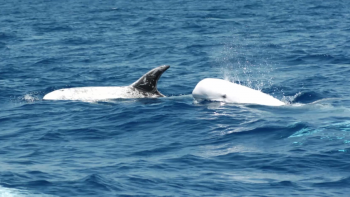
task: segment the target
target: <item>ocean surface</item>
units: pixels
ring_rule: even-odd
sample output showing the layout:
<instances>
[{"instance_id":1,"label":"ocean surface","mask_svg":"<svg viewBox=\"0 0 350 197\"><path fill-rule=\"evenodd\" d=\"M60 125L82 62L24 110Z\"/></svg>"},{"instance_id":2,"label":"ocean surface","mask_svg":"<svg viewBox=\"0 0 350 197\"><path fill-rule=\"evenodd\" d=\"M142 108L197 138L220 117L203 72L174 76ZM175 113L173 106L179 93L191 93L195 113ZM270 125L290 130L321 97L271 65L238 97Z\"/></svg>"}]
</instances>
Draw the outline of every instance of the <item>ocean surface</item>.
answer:
<instances>
[{"instance_id":1,"label":"ocean surface","mask_svg":"<svg viewBox=\"0 0 350 197\"><path fill-rule=\"evenodd\" d=\"M0 197L138 196L350 196L350 5L348 0L294 0L220 0L167 1L161 0L59 0L0 0ZM160 65L172 66L159 78L158 89L166 98L121 99L99 102L65 101L43 101L44 94L62 88L96 86L125 86L132 83L148 71ZM191 94L196 84L204 78L221 78L259 90L285 102L287 106L273 107L250 104L228 104L216 102L195 102Z\"/></svg>"}]
</instances>

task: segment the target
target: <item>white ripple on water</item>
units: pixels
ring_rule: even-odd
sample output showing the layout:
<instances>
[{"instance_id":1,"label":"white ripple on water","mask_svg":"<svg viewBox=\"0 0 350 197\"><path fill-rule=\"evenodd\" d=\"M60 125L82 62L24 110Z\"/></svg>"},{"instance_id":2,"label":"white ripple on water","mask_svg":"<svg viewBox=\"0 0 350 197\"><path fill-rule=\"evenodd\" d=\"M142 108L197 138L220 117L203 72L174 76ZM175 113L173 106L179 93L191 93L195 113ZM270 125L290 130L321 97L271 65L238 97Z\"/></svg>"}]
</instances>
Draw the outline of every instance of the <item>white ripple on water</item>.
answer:
<instances>
[{"instance_id":1,"label":"white ripple on water","mask_svg":"<svg viewBox=\"0 0 350 197\"><path fill-rule=\"evenodd\" d=\"M32 193L28 191L16 189L10 188L8 188L0 186L0 197L28 197L26 196L35 197L56 197L52 195L51 195L36 193Z\"/></svg>"}]
</instances>

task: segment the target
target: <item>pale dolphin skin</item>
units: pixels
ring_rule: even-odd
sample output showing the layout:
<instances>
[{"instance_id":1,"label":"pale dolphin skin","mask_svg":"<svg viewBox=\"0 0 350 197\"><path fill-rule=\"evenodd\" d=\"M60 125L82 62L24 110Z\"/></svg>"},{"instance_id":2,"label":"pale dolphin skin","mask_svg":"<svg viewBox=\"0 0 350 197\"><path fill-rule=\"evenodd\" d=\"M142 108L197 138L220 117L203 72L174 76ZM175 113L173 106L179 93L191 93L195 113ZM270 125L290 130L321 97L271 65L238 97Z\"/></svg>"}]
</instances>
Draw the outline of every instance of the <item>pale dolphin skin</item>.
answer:
<instances>
[{"instance_id":1,"label":"pale dolphin skin","mask_svg":"<svg viewBox=\"0 0 350 197\"><path fill-rule=\"evenodd\" d=\"M157 88L157 83L162 74L171 66L165 65L153 69L148 72L132 84L128 86L124 86L120 87L116 86L96 87L87 87L69 88L56 90L47 94L42 98L45 100L71 100L92 101L107 100L111 99L126 98L149 98L164 97L164 95L159 92Z\"/></svg>"},{"instance_id":2,"label":"pale dolphin skin","mask_svg":"<svg viewBox=\"0 0 350 197\"><path fill-rule=\"evenodd\" d=\"M211 101L217 101L227 103L232 103L253 104L272 106L281 106L286 104L271 96L260 91L249 88L244 86L220 79L210 78L206 78L199 82L194 89L192 93L193 97L198 101L206 100Z\"/></svg>"}]
</instances>

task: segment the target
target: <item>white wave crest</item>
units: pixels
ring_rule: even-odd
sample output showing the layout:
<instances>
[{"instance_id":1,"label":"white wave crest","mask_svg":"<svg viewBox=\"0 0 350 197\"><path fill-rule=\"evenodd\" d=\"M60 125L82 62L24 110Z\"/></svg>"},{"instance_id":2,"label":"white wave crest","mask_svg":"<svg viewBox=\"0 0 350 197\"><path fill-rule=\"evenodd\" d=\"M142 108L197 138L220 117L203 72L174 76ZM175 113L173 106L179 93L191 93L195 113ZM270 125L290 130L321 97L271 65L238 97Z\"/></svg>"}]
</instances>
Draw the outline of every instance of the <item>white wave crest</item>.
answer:
<instances>
[{"instance_id":1,"label":"white wave crest","mask_svg":"<svg viewBox=\"0 0 350 197\"><path fill-rule=\"evenodd\" d=\"M36 193L31 192L29 191L17 189L9 188L4 187L0 186L0 197L54 197L56 196L51 195Z\"/></svg>"}]
</instances>

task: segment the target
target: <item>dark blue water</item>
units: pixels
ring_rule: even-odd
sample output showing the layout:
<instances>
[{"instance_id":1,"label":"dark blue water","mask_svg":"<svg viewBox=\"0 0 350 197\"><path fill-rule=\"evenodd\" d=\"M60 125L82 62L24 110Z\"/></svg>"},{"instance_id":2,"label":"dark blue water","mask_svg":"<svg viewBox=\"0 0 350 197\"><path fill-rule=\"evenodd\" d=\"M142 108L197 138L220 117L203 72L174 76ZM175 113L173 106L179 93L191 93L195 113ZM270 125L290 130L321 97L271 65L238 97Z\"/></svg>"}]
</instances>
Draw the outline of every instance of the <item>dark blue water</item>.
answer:
<instances>
[{"instance_id":1,"label":"dark blue water","mask_svg":"<svg viewBox=\"0 0 350 197\"><path fill-rule=\"evenodd\" d=\"M64 0L60 1L34 0L0 0L0 196L228 196L348 196L350 189L350 7L349 1L288 0L186 1L135 0L121 1ZM122 86L131 84L150 69L165 64L172 66L160 79L158 89L168 97L157 99L131 99L92 103L73 101L42 101L43 95L60 88L94 86ZM208 77L227 79L267 93L290 104L282 107L194 102L191 93L198 81Z\"/></svg>"}]
</instances>

